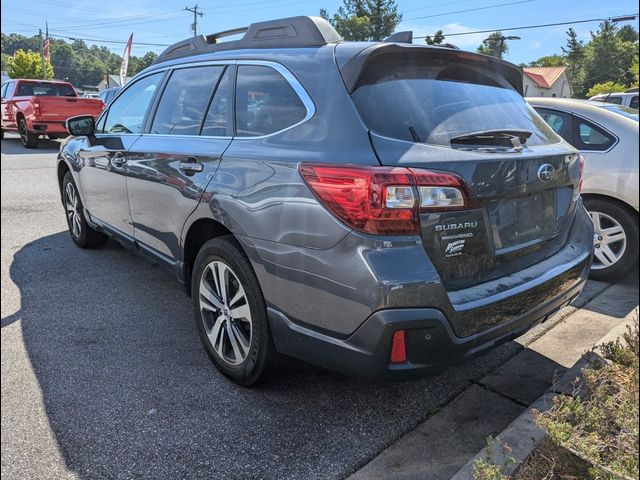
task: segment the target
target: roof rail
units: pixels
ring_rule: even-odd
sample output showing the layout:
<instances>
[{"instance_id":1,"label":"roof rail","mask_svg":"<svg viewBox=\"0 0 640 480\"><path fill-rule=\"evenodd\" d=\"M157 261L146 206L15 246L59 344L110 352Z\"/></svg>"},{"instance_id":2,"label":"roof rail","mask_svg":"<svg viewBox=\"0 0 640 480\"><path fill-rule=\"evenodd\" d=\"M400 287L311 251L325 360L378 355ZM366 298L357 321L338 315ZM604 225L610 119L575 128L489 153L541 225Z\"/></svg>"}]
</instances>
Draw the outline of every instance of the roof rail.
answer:
<instances>
[{"instance_id":1,"label":"roof rail","mask_svg":"<svg viewBox=\"0 0 640 480\"><path fill-rule=\"evenodd\" d=\"M262 48L284 48L317 47L331 43L341 42L343 39L331 25L321 17L299 16L251 24L249 27L238 28L208 35L199 35L174 44L161 53L154 63L159 63L177 58L199 54L241 49ZM240 40L217 43L220 38L245 33Z\"/></svg>"}]
</instances>

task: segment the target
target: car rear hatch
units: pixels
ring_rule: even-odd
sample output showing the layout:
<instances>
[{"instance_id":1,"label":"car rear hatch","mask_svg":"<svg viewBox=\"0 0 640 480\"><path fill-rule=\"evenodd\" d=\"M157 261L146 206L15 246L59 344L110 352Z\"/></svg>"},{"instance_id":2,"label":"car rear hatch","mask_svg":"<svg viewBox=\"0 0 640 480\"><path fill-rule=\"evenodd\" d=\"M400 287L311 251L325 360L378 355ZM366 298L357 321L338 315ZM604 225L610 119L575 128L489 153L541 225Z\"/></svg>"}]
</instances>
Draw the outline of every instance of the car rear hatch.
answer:
<instances>
[{"instance_id":1,"label":"car rear hatch","mask_svg":"<svg viewBox=\"0 0 640 480\"><path fill-rule=\"evenodd\" d=\"M382 44L364 51L342 66L343 78L361 118L370 131L371 142L381 164L438 172L453 172L464 181L464 208L421 208L420 227L424 247L452 298L462 299L460 292L528 268L556 254L564 247L575 214L579 190L580 164L577 152L553 132L521 96L521 71L510 64L481 55L450 49Z\"/></svg>"}]
</instances>

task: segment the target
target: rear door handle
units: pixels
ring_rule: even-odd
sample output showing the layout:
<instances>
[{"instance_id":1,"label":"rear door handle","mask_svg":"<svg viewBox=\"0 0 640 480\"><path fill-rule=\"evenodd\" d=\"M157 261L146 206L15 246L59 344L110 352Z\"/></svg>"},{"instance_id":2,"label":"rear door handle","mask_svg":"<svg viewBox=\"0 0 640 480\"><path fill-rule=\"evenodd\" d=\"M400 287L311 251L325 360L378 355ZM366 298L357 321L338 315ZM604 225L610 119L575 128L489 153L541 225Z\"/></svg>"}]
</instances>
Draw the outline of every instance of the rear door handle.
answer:
<instances>
[{"instance_id":1,"label":"rear door handle","mask_svg":"<svg viewBox=\"0 0 640 480\"><path fill-rule=\"evenodd\" d=\"M126 163L126 159L123 153L121 152L116 152L112 157L111 162L114 166L118 166L118 167L123 165Z\"/></svg>"},{"instance_id":2,"label":"rear door handle","mask_svg":"<svg viewBox=\"0 0 640 480\"><path fill-rule=\"evenodd\" d=\"M188 174L192 174L202 172L204 169L204 165L198 162L196 158L190 156L186 161L182 161L179 166L181 170Z\"/></svg>"}]
</instances>

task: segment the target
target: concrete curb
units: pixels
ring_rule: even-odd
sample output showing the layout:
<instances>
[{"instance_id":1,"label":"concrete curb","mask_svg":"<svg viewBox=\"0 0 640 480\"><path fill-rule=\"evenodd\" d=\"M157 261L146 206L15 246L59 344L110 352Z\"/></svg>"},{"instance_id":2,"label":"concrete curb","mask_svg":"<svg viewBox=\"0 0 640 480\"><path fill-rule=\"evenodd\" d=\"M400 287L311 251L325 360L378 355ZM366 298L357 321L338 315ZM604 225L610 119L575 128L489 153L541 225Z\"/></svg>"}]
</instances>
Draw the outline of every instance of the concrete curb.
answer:
<instances>
[{"instance_id":1,"label":"concrete curb","mask_svg":"<svg viewBox=\"0 0 640 480\"><path fill-rule=\"evenodd\" d=\"M580 360L571 368L544 394L540 397L495 438L491 451L492 462L497 465L505 465L505 459L507 455L516 461L506 466L504 474L513 475L522 463L548 435L535 423L532 414L532 410L544 411L550 408L555 396L561 394L569 395L576 394L575 389L576 382L582 375L581 370L590 364L604 361L596 352L591 351L584 354ZM450 480L474 480L473 470L474 464L479 459L487 460L487 452L484 448L475 457L469 460ZM636 313L628 315L624 322L614 327L597 342L598 345L616 339L626 330L626 326L631 324ZM501 447L506 444L511 450L505 453Z\"/></svg>"}]
</instances>

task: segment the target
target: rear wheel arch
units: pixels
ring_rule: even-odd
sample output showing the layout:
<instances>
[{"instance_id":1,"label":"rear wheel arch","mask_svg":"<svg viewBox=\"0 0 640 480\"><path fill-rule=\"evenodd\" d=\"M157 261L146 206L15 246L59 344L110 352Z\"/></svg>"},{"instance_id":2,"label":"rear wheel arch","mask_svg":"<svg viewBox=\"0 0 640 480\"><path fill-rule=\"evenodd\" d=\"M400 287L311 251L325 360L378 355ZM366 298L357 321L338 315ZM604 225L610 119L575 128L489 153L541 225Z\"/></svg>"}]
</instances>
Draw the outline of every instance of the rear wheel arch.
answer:
<instances>
[{"instance_id":1,"label":"rear wheel arch","mask_svg":"<svg viewBox=\"0 0 640 480\"><path fill-rule=\"evenodd\" d=\"M613 203L621 207L629 213L633 217L637 225L639 222L638 215L638 211L628 203L615 197L610 196L601 194L589 193L587 194L582 194L581 197L585 200L598 200Z\"/></svg>"},{"instance_id":2,"label":"rear wheel arch","mask_svg":"<svg viewBox=\"0 0 640 480\"><path fill-rule=\"evenodd\" d=\"M214 238L226 235L234 236L231 231L222 224L210 218L201 218L193 222L189 227L183 241L183 260L184 264L182 276L187 293L191 296L191 277L193 266L199 251L206 242Z\"/></svg>"}]
</instances>

